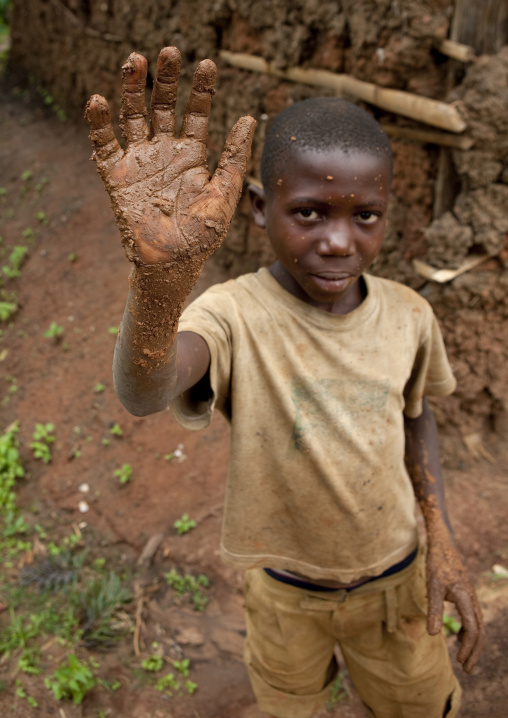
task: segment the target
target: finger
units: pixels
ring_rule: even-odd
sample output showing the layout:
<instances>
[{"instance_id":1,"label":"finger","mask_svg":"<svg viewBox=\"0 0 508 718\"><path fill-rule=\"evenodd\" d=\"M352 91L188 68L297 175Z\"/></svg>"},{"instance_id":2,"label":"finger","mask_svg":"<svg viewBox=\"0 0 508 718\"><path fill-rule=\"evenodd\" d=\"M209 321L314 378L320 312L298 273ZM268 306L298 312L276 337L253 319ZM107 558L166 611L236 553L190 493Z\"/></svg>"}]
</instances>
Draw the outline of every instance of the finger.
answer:
<instances>
[{"instance_id":1,"label":"finger","mask_svg":"<svg viewBox=\"0 0 508 718\"><path fill-rule=\"evenodd\" d=\"M89 136L94 148L94 156L99 165L109 161L114 161L123 155L123 151L118 142L115 136L111 122L111 116L108 103L105 98L99 95L93 95L87 103L85 111L85 115L90 127L90 134Z\"/></svg>"},{"instance_id":2,"label":"finger","mask_svg":"<svg viewBox=\"0 0 508 718\"><path fill-rule=\"evenodd\" d=\"M123 134L127 139L128 143L136 143L142 141L148 137L148 128L144 118L146 114L145 95L147 68L147 62L144 57L136 53L132 53L123 67L122 102L122 110L120 118Z\"/></svg>"},{"instance_id":3,"label":"finger","mask_svg":"<svg viewBox=\"0 0 508 718\"><path fill-rule=\"evenodd\" d=\"M464 631L461 641L461 646L457 655L457 660L463 664L463 668L466 673L470 673L476 664L482 651L485 640L485 632L481 608L476 594L470 595L469 593L465 595L465 606L461 608L461 605L457 601L457 607L461 615Z\"/></svg>"},{"instance_id":4,"label":"finger","mask_svg":"<svg viewBox=\"0 0 508 718\"><path fill-rule=\"evenodd\" d=\"M208 127L208 120L212 99L215 92L215 85L217 77L217 71L215 63L210 60L205 60L199 63L194 75L191 93L186 108L182 126L181 137L185 137L197 139L201 142L206 143Z\"/></svg>"},{"instance_id":5,"label":"finger","mask_svg":"<svg viewBox=\"0 0 508 718\"><path fill-rule=\"evenodd\" d=\"M181 61L180 51L174 47L167 47L162 49L159 54L156 73L151 100L151 128L153 136L160 133L174 133L175 125L175 110Z\"/></svg>"},{"instance_id":6,"label":"finger","mask_svg":"<svg viewBox=\"0 0 508 718\"><path fill-rule=\"evenodd\" d=\"M252 141L257 122L251 116L244 116L238 120L230 132L217 168L210 183L230 202L234 210L238 201L243 183L243 179L250 156Z\"/></svg>"},{"instance_id":7,"label":"finger","mask_svg":"<svg viewBox=\"0 0 508 718\"><path fill-rule=\"evenodd\" d=\"M427 586L428 594L428 605L427 628L429 635L436 635L441 631L443 618L444 604L444 591L438 582L429 581Z\"/></svg>"}]
</instances>

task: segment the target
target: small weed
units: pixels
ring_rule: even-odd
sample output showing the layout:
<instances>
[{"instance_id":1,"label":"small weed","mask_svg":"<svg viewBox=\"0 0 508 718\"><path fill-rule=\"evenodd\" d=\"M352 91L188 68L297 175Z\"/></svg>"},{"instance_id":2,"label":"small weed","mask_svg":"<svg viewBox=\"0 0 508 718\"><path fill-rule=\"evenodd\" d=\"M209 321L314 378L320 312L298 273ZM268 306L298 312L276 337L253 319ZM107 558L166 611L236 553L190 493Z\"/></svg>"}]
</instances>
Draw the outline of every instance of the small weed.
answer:
<instances>
[{"instance_id":1,"label":"small weed","mask_svg":"<svg viewBox=\"0 0 508 718\"><path fill-rule=\"evenodd\" d=\"M8 427L0 437L0 514L5 521L4 536L11 536L17 533L23 533L26 529L26 524L18 512L16 501L16 496L13 490L17 479L24 477L25 473L19 455L19 441L17 437L19 430L19 423L15 422Z\"/></svg>"},{"instance_id":2,"label":"small weed","mask_svg":"<svg viewBox=\"0 0 508 718\"><path fill-rule=\"evenodd\" d=\"M14 302L10 302L0 301L0 321L7 321L14 315L18 308L17 304Z\"/></svg>"},{"instance_id":3,"label":"small weed","mask_svg":"<svg viewBox=\"0 0 508 718\"><path fill-rule=\"evenodd\" d=\"M163 658L155 655L151 655L142 662L142 668L147 671L153 672L157 672L161 670L163 666Z\"/></svg>"},{"instance_id":4,"label":"small weed","mask_svg":"<svg viewBox=\"0 0 508 718\"><path fill-rule=\"evenodd\" d=\"M193 695L197 689L198 688L198 684L190 680L187 680L184 685L185 689L186 690L188 694Z\"/></svg>"},{"instance_id":5,"label":"small weed","mask_svg":"<svg viewBox=\"0 0 508 718\"><path fill-rule=\"evenodd\" d=\"M99 382L95 385L94 392L97 393L101 393L105 391L105 385Z\"/></svg>"},{"instance_id":6,"label":"small weed","mask_svg":"<svg viewBox=\"0 0 508 718\"><path fill-rule=\"evenodd\" d=\"M31 170L27 170L22 173L21 178L24 182L27 182L31 180L32 178L32 172Z\"/></svg>"},{"instance_id":7,"label":"small weed","mask_svg":"<svg viewBox=\"0 0 508 718\"><path fill-rule=\"evenodd\" d=\"M121 484L126 484L132 480L132 468L130 464L123 464L122 467L114 471L114 476L119 478Z\"/></svg>"},{"instance_id":8,"label":"small weed","mask_svg":"<svg viewBox=\"0 0 508 718\"><path fill-rule=\"evenodd\" d=\"M185 658L179 661L175 660L173 663L174 667L179 673L185 677L188 677L190 672L189 668L190 666L190 659Z\"/></svg>"},{"instance_id":9,"label":"small weed","mask_svg":"<svg viewBox=\"0 0 508 718\"><path fill-rule=\"evenodd\" d=\"M62 326L59 326L56 322L52 321L48 329L44 333L44 337L58 339L62 335L64 330Z\"/></svg>"},{"instance_id":10,"label":"small weed","mask_svg":"<svg viewBox=\"0 0 508 718\"><path fill-rule=\"evenodd\" d=\"M99 575L89 583L85 591L81 593L79 600L84 613L83 628L83 642L88 647L104 647L111 646L127 628L122 622L115 619L121 605L131 600L131 595L128 590L123 587L121 580L115 573L111 572L108 576Z\"/></svg>"},{"instance_id":11,"label":"small weed","mask_svg":"<svg viewBox=\"0 0 508 718\"><path fill-rule=\"evenodd\" d=\"M36 218L41 224L46 225L47 225L49 221L44 211L39 211L35 214Z\"/></svg>"},{"instance_id":12,"label":"small weed","mask_svg":"<svg viewBox=\"0 0 508 718\"><path fill-rule=\"evenodd\" d=\"M28 251L27 247L23 246L15 246L8 258L6 265L2 266L2 273L10 279L11 279L21 276L21 267L26 258L26 255Z\"/></svg>"},{"instance_id":13,"label":"small weed","mask_svg":"<svg viewBox=\"0 0 508 718\"><path fill-rule=\"evenodd\" d=\"M50 423L44 424L38 423L32 436L33 440L30 444L30 447L33 451L35 459L41 459L46 464L51 463L51 453L49 445L55 441L55 437L52 433L54 430L54 425Z\"/></svg>"},{"instance_id":14,"label":"small weed","mask_svg":"<svg viewBox=\"0 0 508 718\"><path fill-rule=\"evenodd\" d=\"M328 707L330 712L336 704L342 703L348 699L349 695L347 688L344 683L344 675L340 672L332 685L328 702Z\"/></svg>"},{"instance_id":15,"label":"small weed","mask_svg":"<svg viewBox=\"0 0 508 718\"><path fill-rule=\"evenodd\" d=\"M184 534L190 531L195 528L197 524L195 520L191 519L188 514L183 514L180 519L176 520L173 525L176 529L178 534Z\"/></svg>"},{"instance_id":16,"label":"small weed","mask_svg":"<svg viewBox=\"0 0 508 718\"><path fill-rule=\"evenodd\" d=\"M119 328L117 327L111 327L108 329L108 333L116 336L119 332Z\"/></svg>"},{"instance_id":17,"label":"small weed","mask_svg":"<svg viewBox=\"0 0 508 718\"><path fill-rule=\"evenodd\" d=\"M77 258L77 254L75 253L70 253L68 256L68 260L71 262L75 262Z\"/></svg>"},{"instance_id":18,"label":"small weed","mask_svg":"<svg viewBox=\"0 0 508 718\"><path fill-rule=\"evenodd\" d=\"M23 230L22 235L26 240L30 242L34 242L35 240L35 235L34 231L32 227L28 227Z\"/></svg>"},{"instance_id":19,"label":"small weed","mask_svg":"<svg viewBox=\"0 0 508 718\"><path fill-rule=\"evenodd\" d=\"M461 629L461 625L459 621L455 618L445 613L443 616L443 624L445 631L446 635L458 634Z\"/></svg>"},{"instance_id":20,"label":"small weed","mask_svg":"<svg viewBox=\"0 0 508 718\"><path fill-rule=\"evenodd\" d=\"M157 683L155 685L156 690L163 692L167 695L171 697L173 695L173 691L178 691L180 688L180 682L176 680L173 673L170 673L158 679Z\"/></svg>"},{"instance_id":21,"label":"small weed","mask_svg":"<svg viewBox=\"0 0 508 718\"><path fill-rule=\"evenodd\" d=\"M49 181L47 177L42 177L35 187L35 192L37 196L39 196L44 187L49 183Z\"/></svg>"},{"instance_id":22,"label":"small weed","mask_svg":"<svg viewBox=\"0 0 508 718\"><path fill-rule=\"evenodd\" d=\"M37 700L32 697L28 695L22 686L22 685L18 678L16 681L16 694L19 698L26 699L30 706L37 708L38 706Z\"/></svg>"},{"instance_id":23,"label":"small weed","mask_svg":"<svg viewBox=\"0 0 508 718\"><path fill-rule=\"evenodd\" d=\"M79 705L85 696L96 684L96 680L90 666L84 662L80 662L78 658L73 654L68 654L67 659L67 664L60 667L56 670L52 676L45 679L45 684L53 693L57 700L72 699L75 705Z\"/></svg>"},{"instance_id":24,"label":"small weed","mask_svg":"<svg viewBox=\"0 0 508 718\"><path fill-rule=\"evenodd\" d=\"M169 584L179 596L190 596L192 601L194 610L203 611L207 604L209 599L203 594L201 589L209 587L209 580L204 574L200 574L197 578L190 575L181 575L175 569L171 569L168 573L163 574Z\"/></svg>"},{"instance_id":25,"label":"small weed","mask_svg":"<svg viewBox=\"0 0 508 718\"><path fill-rule=\"evenodd\" d=\"M101 443L102 443L103 446L109 446L111 444L111 440L107 438L103 438Z\"/></svg>"},{"instance_id":26,"label":"small weed","mask_svg":"<svg viewBox=\"0 0 508 718\"><path fill-rule=\"evenodd\" d=\"M123 431L120 426L120 425L116 423L111 428L109 432L115 436L120 437L123 435Z\"/></svg>"},{"instance_id":27,"label":"small weed","mask_svg":"<svg viewBox=\"0 0 508 718\"><path fill-rule=\"evenodd\" d=\"M24 566L20 572L19 578L21 585L26 586L34 585L39 591L48 592L50 591L55 592L67 587L71 587L76 585L84 557L83 555L77 556L73 556L69 550L65 550L56 555L50 556L31 565Z\"/></svg>"}]
</instances>

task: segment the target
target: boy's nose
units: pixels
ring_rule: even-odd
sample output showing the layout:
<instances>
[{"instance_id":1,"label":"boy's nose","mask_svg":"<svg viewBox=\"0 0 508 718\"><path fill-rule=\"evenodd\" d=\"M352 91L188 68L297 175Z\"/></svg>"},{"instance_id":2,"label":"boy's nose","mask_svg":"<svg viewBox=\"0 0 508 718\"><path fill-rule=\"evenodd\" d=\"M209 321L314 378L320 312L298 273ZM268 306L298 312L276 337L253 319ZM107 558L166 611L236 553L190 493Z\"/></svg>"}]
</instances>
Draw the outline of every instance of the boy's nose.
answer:
<instances>
[{"instance_id":1,"label":"boy's nose","mask_svg":"<svg viewBox=\"0 0 508 718\"><path fill-rule=\"evenodd\" d=\"M339 256L348 256L353 253L353 234L349 225L345 222L339 222L337 223L329 223L324 230L318 245L318 252L321 254L331 254Z\"/></svg>"}]
</instances>

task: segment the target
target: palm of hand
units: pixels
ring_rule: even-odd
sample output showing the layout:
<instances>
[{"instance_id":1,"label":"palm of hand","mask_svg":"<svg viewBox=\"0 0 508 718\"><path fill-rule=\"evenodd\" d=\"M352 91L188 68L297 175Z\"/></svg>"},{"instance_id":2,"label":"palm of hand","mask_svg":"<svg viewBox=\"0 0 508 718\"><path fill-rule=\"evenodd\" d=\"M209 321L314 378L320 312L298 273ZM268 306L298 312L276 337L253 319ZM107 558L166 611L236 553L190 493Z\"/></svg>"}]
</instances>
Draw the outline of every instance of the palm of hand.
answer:
<instances>
[{"instance_id":1,"label":"palm of hand","mask_svg":"<svg viewBox=\"0 0 508 718\"><path fill-rule=\"evenodd\" d=\"M124 87L122 99L122 121L128 144L124 153L114 136L107 102L101 96L93 96L87 107L96 162L111 199L128 258L135 263L150 264L172 264L185 258L201 254L204 261L219 245L226 232L239 197L255 123L250 117L241 118L230 133L219 166L211 181L206 162L207 123L216 74L212 61L202 61L196 72L179 140L173 136L175 120L174 111L180 57L176 48L167 48L160 53L152 100L152 136L150 140L144 118L144 98L146 74L146 60L139 55L132 54L124 69Z\"/></svg>"}]
</instances>

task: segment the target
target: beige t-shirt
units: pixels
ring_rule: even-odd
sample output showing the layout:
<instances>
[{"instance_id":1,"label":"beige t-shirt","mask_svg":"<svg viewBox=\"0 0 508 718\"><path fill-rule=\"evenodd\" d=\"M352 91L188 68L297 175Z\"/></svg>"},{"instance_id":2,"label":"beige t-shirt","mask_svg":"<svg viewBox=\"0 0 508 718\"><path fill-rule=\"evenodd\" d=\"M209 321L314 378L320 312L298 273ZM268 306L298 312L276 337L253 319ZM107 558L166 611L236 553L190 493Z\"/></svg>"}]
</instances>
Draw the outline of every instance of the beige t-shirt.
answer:
<instances>
[{"instance_id":1,"label":"beige t-shirt","mask_svg":"<svg viewBox=\"0 0 508 718\"><path fill-rule=\"evenodd\" d=\"M411 418L420 415L423 395L447 395L453 391L456 383L448 362L439 328L429 304L413 290L388 280L366 275L367 296L360 306L344 316L328 313L304 303L283 289L265 268L209 289L185 310L178 330L195 332L206 340L211 356L210 379L212 397L208 405L192 406L186 394L173 401L172 412L181 424L194 430L208 426L213 408L218 408L231 423L231 445L221 547L222 559L240 569L265 566L298 572L311 578L351 582L363 576L379 574L411 552L417 544L413 489L404 464L403 411Z\"/></svg>"}]
</instances>

